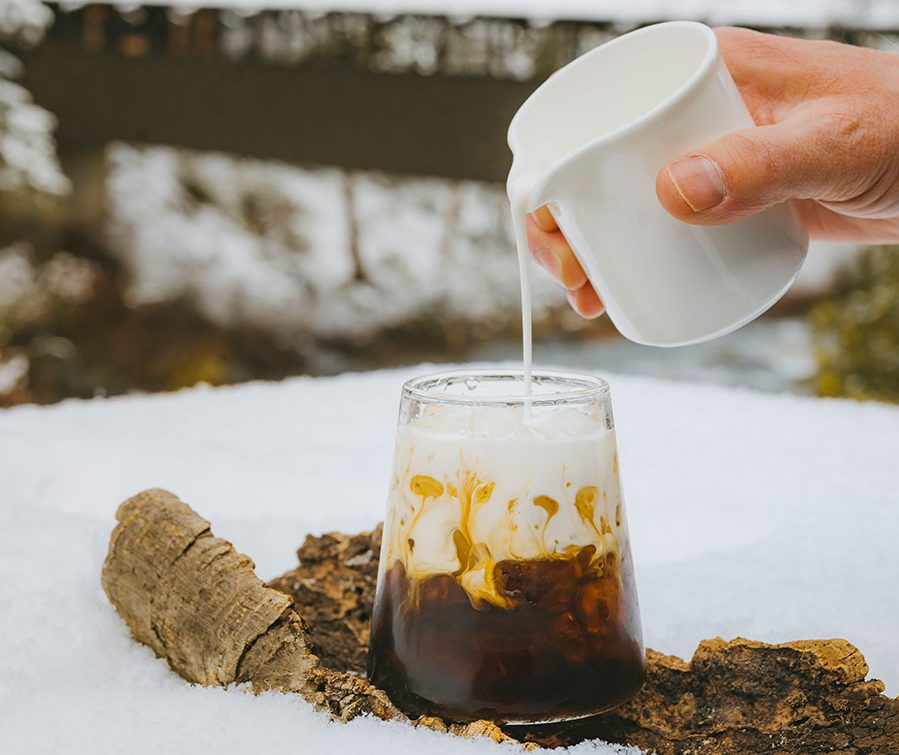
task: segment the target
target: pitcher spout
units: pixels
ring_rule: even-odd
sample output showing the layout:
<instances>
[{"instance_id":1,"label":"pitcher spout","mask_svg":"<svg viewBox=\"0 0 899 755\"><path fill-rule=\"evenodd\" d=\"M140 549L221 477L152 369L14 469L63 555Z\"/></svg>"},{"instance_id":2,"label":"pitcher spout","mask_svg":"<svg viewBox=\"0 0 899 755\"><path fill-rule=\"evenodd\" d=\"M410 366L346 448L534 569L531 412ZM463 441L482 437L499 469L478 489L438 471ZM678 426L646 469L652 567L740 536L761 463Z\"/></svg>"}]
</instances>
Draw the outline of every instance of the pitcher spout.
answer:
<instances>
[{"instance_id":1,"label":"pitcher spout","mask_svg":"<svg viewBox=\"0 0 899 755\"><path fill-rule=\"evenodd\" d=\"M514 212L530 213L542 206L551 204L557 199L554 178L553 174L539 174L531 172L516 171L514 163L507 182L507 193Z\"/></svg>"}]
</instances>

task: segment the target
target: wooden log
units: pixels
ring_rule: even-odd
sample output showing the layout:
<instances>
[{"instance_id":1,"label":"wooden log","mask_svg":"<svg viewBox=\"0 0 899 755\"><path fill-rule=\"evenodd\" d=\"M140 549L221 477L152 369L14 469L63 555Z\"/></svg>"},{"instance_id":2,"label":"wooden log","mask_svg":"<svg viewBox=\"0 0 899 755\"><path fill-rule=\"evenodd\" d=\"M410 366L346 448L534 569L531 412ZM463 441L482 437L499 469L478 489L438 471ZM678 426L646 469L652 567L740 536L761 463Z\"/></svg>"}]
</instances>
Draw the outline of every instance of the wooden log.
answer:
<instances>
[{"instance_id":1,"label":"wooden log","mask_svg":"<svg viewBox=\"0 0 899 755\"><path fill-rule=\"evenodd\" d=\"M362 678L380 546L381 529L352 536L336 533L307 538L298 552L300 564L267 587L254 575L252 561L212 534L209 523L171 493L156 488L122 503L102 574L104 590L137 639L153 648L175 671L190 682L223 686L247 681L257 692L272 689L297 693L338 720L348 720L360 714L409 721L384 694ZM773 646L744 639L703 641L690 662L648 650L648 681L632 702L601 716L556 725L500 728L486 720L463 725L426 717L410 723L463 736L485 736L497 741L518 741L524 748L565 746L592 739L635 745L662 755L817 755L896 755L899 751L899 700L885 697L883 683L867 679L868 667L860 651L845 640L802 641Z\"/></svg>"},{"instance_id":2,"label":"wooden log","mask_svg":"<svg viewBox=\"0 0 899 755\"><path fill-rule=\"evenodd\" d=\"M310 649L306 629L289 596L266 586L254 573L254 564L249 558L236 552L230 543L212 535L209 523L167 490L150 489L121 504L101 575L104 591L137 640L151 647L173 670L190 682L218 686L249 682L256 691L275 690L298 692L318 707L329 710L336 718L346 720L362 713L371 713L385 719L404 718L383 693L361 679L323 667Z\"/></svg>"}]
</instances>

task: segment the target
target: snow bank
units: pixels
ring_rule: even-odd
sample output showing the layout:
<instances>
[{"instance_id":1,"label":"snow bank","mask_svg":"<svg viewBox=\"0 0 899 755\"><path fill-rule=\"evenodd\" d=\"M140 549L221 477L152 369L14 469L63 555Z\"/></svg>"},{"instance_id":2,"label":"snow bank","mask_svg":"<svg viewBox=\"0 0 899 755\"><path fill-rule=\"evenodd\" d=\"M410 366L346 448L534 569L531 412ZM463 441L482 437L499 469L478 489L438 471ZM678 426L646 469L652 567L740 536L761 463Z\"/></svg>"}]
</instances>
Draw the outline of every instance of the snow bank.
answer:
<instances>
[{"instance_id":1,"label":"snow bank","mask_svg":"<svg viewBox=\"0 0 899 755\"><path fill-rule=\"evenodd\" d=\"M370 172L348 174L336 168L306 168L215 153L115 144L109 149L108 228L111 253L122 262L128 276L127 298L135 306L181 299L190 301L198 312L224 328L248 324L273 331L289 342L313 338L364 341L384 329L422 321L517 328L521 296L505 187L481 182L394 176ZM791 293L814 296L827 290L844 266L860 249L859 245L831 244L812 250ZM535 316L565 305L562 291L539 269L533 279ZM0 249L0 310L2 306L4 251ZM360 270L354 264L352 245L356 246Z\"/></svg>"},{"instance_id":2,"label":"snow bank","mask_svg":"<svg viewBox=\"0 0 899 755\"><path fill-rule=\"evenodd\" d=\"M511 237L509 207L503 187L470 181L391 177L376 173L345 173L333 168L302 169L278 163L159 147L143 148L116 145L109 151L110 173L108 188L110 246L129 274L128 298L135 306L185 297L207 318L225 327L243 323L272 329L286 338L331 338L364 339L382 329L421 320L474 323L519 321L520 303L517 262ZM537 314L565 302L561 292L545 275L535 276L534 297ZM354 245L360 270L354 265Z\"/></svg>"},{"instance_id":3,"label":"snow bank","mask_svg":"<svg viewBox=\"0 0 899 755\"><path fill-rule=\"evenodd\" d=\"M28 90L11 80L21 76L22 68L20 61L0 46L0 194L25 190L32 190L49 194L65 194L70 187L69 181L62 173L56 157L53 133L57 122L52 114L34 104ZM12 42L22 46L38 44L54 15L40 0L0 0L0 43Z\"/></svg>"},{"instance_id":4,"label":"snow bank","mask_svg":"<svg viewBox=\"0 0 899 755\"><path fill-rule=\"evenodd\" d=\"M49 408L27 406L0 412L0 729L4 753L240 753L299 747L303 752L438 753L501 752L504 748L371 720L332 725L296 698L189 687L134 641L101 593L99 574L117 503L142 488L158 484L175 491L213 521L215 531L255 558L260 576L272 577L294 564L294 550L308 531L369 528L383 515L400 382L418 369L185 391L178 394L66 403ZM859 646L892 695L899 693L899 602L894 597L898 571L899 407L766 395L714 387L612 375L611 381L647 643L660 650L688 657L702 637L743 635L767 641L843 636ZM623 752L598 744L581 744L573 753Z\"/></svg>"}]
</instances>

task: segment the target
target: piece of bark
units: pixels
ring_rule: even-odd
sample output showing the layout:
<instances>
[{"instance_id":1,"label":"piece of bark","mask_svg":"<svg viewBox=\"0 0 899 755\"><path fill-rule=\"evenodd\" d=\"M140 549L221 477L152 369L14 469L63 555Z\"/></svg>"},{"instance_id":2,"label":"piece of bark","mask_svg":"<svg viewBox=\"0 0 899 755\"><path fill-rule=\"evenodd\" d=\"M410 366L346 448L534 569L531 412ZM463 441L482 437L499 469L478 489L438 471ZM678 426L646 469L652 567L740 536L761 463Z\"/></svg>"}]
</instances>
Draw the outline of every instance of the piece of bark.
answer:
<instances>
[{"instance_id":1,"label":"piece of bark","mask_svg":"<svg viewBox=\"0 0 899 755\"><path fill-rule=\"evenodd\" d=\"M647 683L631 702L604 715L560 724L529 727L506 727L506 734L518 740L550 747L570 745L593 739L636 745L660 755L743 755L767 753L774 755L815 755L827 752L837 755L899 755L899 701L883 696L883 683L865 679L869 669L861 653L845 640L803 641L774 646L737 638L730 642L716 639L702 642L690 663L651 650L647 652ZM379 552L381 529L351 536L333 532L317 538L309 536L298 552L300 564L275 583L292 593L302 614L310 617L323 606L331 611L327 574L339 574L339 616L346 617L347 626L341 631L339 619L331 619L327 634L318 639L328 657L341 668L363 673L364 658L347 638L360 636L359 616L370 616L374 597L373 566L353 584L357 569L347 562L349 553ZM309 578L316 580L317 590L291 589L293 585L303 586Z\"/></svg>"},{"instance_id":2,"label":"piece of bark","mask_svg":"<svg viewBox=\"0 0 899 755\"><path fill-rule=\"evenodd\" d=\"M865 678L869 669L860 651L845 640L804 641L772 645L741 639L726 642L720 638L701 642L691 662L649 651L647 682L635 698L622 707L601 716L552 726L533 727L518 734L524 740L548 746L568 745L594 738L633 744L662 755L745 755L749 753L776 753L780 755L832 753L843 755L896 755L899 751L899 701L883 696L883 683Z\"/></svg>"},{"instance_id":3,"label":"piece of bark","mask_svg":"<svg viewBox=\"0 0 899 755\"><path fill-rule=\"evenodd\" d=\"M107 595L136 638L169 662L170 667L189 682L219 686L249 681L257 692L269 689L296 692L343 721L365 712L387 719L406 717L390 703L386 695L361 679L323 667L310 648L306 629L289 596L266 586L255 574L252 560L236 552L230 543L212 535L209 523L171 493L152 488L121 504L102 573L102 583Z\"/></svg>"},{"instance_id":4,"label":"piece of bark","mask_svg":"<svg viewBox=\"0 0 899 755\"><path fill-rule=\"evenodd\" d=\"M351 536L333 533L318 537L308 536L297 552L301 567L285 574L269 583L271 587L292 596L310 630L310 638L314 651L325 665L337 670L364 673L365 669L371 617L371 609L377 576L381 529L380 525L373 531Z\"/></svg>"}]
</instances>

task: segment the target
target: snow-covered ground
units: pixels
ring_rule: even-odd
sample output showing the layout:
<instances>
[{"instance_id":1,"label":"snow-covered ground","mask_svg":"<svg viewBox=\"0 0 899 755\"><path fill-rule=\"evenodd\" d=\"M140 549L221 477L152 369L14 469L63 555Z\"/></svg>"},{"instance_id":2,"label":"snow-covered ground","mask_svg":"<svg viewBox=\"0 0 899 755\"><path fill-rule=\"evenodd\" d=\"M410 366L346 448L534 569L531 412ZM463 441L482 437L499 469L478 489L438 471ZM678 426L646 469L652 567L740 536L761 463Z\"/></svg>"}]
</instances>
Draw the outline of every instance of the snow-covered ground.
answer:
<instances>
[{"instance_id":1,"label":"snow-covered ground","mask_svg":"<svg viewBox=\"0 0 899 755\"><path fill-rule=\"evenodd\" d=\"M383 513L400 384L414 369L85 402L72 401L46 409L30 406L0 411L0 750L9 755L52 753L235 753L301 750L306 753L487 753L503 748L372 720L332 725L297 698L189 687L147 649L134 643L100 589L99 576L117 502L145 487L159 485L175 491L213 522L214 530L255 559L260 576L270 578L294 564L294 550L307 532L370 528ZM899 407L761 394L746 391L622 376L610 376L647 643L660 650L688 657L702 637L741 635L768 641L840 636L858 645L891 694L899 692L898 600L899 537ZM574 747L576 753L620 753L597 742Z\"/></svg>"}]
</instances>

